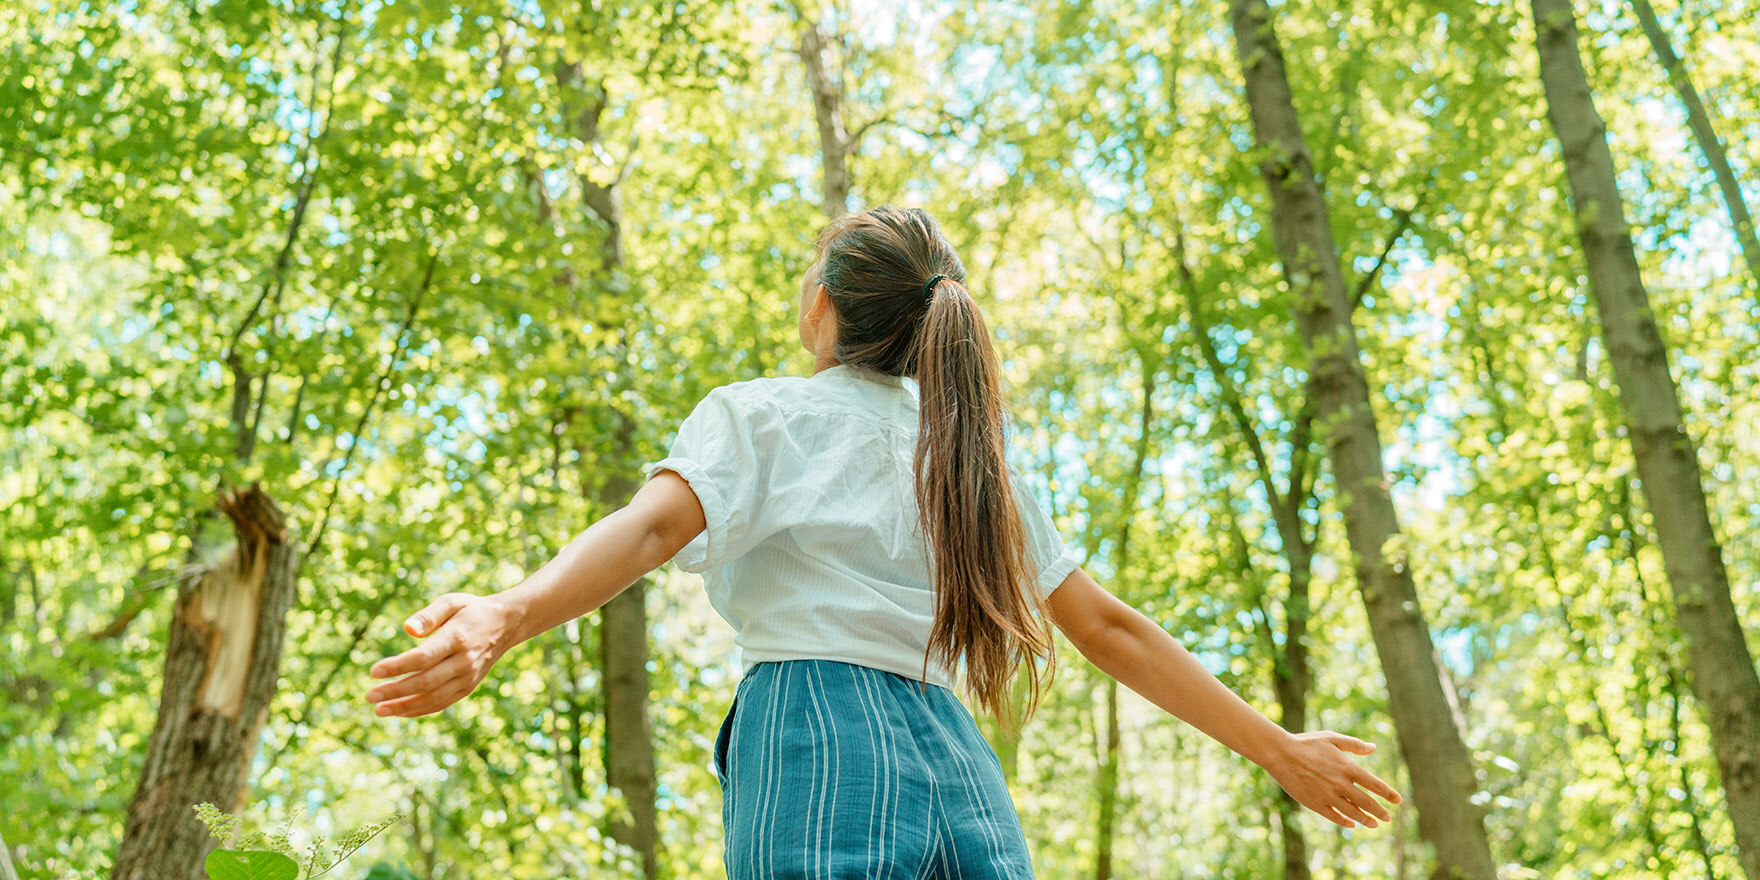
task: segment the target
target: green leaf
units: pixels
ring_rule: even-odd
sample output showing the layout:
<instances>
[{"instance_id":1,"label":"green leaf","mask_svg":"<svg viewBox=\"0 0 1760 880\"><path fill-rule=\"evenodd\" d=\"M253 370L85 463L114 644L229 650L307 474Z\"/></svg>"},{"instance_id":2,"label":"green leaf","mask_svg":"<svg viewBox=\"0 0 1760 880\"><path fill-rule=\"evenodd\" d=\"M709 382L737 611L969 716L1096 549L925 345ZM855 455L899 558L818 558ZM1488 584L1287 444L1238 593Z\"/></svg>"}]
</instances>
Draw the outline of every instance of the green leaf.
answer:
<instances>
[{"instance_id":1,"label":"green leaf","mask_svg":"<svg viewBox=\"0 0 1760 880\"><path fill-rule=\"evenodd\" d=\"M287 856L276 852L254 851L215 850L207 859L205 866L211 880L296 880L299 868L296 862Z\"/></svg>"},{"instance_id":2,"label":"green leaf","mask_svg":"<svg viewBox=\"0 0 1760 880\"><path fill-rule=\"evenodd\" d=\"M402 867L380 862L370 867L364 880L420 880L417 875Z\"/></svg>"}]
</instances>

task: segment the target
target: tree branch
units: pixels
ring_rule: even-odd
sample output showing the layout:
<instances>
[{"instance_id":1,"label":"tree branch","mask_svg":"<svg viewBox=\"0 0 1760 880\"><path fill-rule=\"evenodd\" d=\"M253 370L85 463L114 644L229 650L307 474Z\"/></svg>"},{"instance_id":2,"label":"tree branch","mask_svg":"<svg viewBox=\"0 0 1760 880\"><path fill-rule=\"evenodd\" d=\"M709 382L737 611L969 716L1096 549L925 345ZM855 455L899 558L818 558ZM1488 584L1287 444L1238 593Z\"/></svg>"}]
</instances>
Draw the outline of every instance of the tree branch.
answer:
<instances>
[{"instance_id":1,"label":"tree branch","mask_svg":"<svg viewBox=\"0 0 1760 880\"><path fill-rule=\"evenodd\" d=\"M412 298L396 337L396 344L350 436L350 444L333 479L333 485L318 525L303 554L304 558L311 558L325 534L336 502L339 496L342 479L362 441L362 433L396 370L398 359L408 349L408 337L422 302L431 286L439 256L439 249L430 253L421 281Z\"/></svg>"},{"instance_id":2,"label":"tree branch","mask_svg":"<svg viewBox=\"0 0 1760 880\"><path fill-rule=\"evenodd\" d=\"M1225 407L1235 422L1245 441L1269 496L1275 499L1277 491L1269 459L1253 420L1246 410L1240 393L1221 360L1209 333L1209 327L1198 300L1196 280L1187 261L1183 227L1175 226L1173 252L1182 290L1202 357L1219 386Z\"/></svg>"},{"instance_id":3,"label":"tree branch","mask_svg":"<svg viewBox=\"0 0 1760 880\"><path fill-rule=\"evenodd\" d=\"M1399 210L1395 215L1395 227L1387 239L1373 267L1359 282L1351 298L1353 311L1360 307L1369 290L1378 278L1389 259L1392 250L1411 226L1414 213L1422 206L1422 199L1411 208Z\"/></svg>"}]
</instances>

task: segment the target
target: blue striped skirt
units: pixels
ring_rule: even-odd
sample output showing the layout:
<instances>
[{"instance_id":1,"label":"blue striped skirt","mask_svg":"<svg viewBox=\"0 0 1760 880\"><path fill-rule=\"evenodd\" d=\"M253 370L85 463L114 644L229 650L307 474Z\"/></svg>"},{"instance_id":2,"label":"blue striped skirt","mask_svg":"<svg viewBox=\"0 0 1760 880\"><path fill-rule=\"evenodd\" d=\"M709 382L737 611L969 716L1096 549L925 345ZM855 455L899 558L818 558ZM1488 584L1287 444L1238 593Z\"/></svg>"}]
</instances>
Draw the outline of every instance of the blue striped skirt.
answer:
<instances>
[{"instance_id":1,"label":"blue striped skirt","mask_svg":"<svg viewBox=\"0 0 1760 880\"><path fill-rule=\"evenodd\" d=\"M1025 839L997 757L956 695L946 688L882 670L834 660L798 659L756 663L740 679L733 703L717 734L713 765L723 791L724 861L730 880L913 880L943 878L1030 880L1033 874Z\"/></svg>"}]
</instances>

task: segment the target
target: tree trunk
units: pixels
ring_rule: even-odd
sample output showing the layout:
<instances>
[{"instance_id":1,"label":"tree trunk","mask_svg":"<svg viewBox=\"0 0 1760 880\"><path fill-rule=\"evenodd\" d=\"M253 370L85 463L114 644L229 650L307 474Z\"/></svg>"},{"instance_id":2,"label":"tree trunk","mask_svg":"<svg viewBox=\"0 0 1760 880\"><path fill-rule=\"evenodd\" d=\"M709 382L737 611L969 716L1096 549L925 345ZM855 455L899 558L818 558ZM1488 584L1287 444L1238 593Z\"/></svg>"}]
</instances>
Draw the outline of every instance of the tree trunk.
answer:
<instances>
[{"instance_id":1,"label":"tree trunk","mask_svg":"<svg viewBox=\"0 0 1760 880\"><path fill-rule=\"evenodd\" d=\"M1438 859L1434 877L1492 880L1496 873L1480 809L1470 801L1476 787L1471 759L1451 716L1438 671L1428 627L1421 610L1383 464L1381 444L1350 314L1351 306L1318 179L1293 103L1281 53L1265 0L1231 0L1231 19L1257 143L1270 153L1260 166L1275 204L1271 213L1274 238L1291 293L1296 321L1311 359L1310 378L1317 421L1332 425L1326 441L1373 640L1388 684L1390 701L1401 750L1411 773L1421 835L1434 847Z\"/></svg>"},{"instance_id":2,"label":"tree trunk","mask_svg":"<svg viewBox=\"0 0 1760 880\"><path fill-rule=\"evenodd\" d=\"M1281 651L1274 650L1273 684L1279 707L1279 724L1291 733L1299 733L1305 731L1306 701L1311 680L1306 642L1306 627L1309 608L1310 567L1308 549L1301 545L1299 534L1294 542L1288 536L1281 538L1290 570L1291 594L1285 606L1286 622L1285 642ZM1306 843L1300 825L1300 805L1291 795L1279 789L1278 804L1285 880L1308 880L1311 876Z\"/></svg>"},{"instance_id":3,"label":"tree trunk","mask_svg":"<svg viewBox=\"0 0 1760 880\"><path fill-rule=\"evenodd\" d=\"M648 716L648 647L645 610L646 577L636 581L600 609L599 641L605 725L602 754L609 785L620 793L629 810L628 816L613 814L606 829L612 838L637 850L648 880L658 878L657 777ZM622 187L636 164L634 143L611 182L602 184L583 174L576 176L584 206L605 226L598 277L610 280L623 270ZM611 407L612 416L617 422L609 448L601 449L595 463L606 475L590 493L601 511L616 510L627 504L641 483L635 476L634 426L627 415ZM577 62L560 65L557 77L565 92L564 114L574 122L577 135L585 145L602 144L600 121L610 97L603 83L591 90L583 90L584 70ZM623 364L630 332L625 327L611 350L614 360ZM616 400L629 379L624 366L606 399ZM578 743L580 723L576 715L575 734Z\"/></svg>"},{"instance_id":4,"label":"tree trunk","mask_svg":"<svg viewBox=\"0 0 1760 880\"><path fill-rule=\"evenodd\" d=\"M1578 51L1576 25L1570 0L1532 0L1542 83L1547 97L1548 116L1561 145L1603 339L1613 370L1642 489L1653 520L1673 593L1677 624L1684 636L1693 692L1706 716L1744 871L1751 880L1760 880L1760 684L1731 595L1720 547L1711 524L1697 458L1697 446L1682 426L1682 407L1640 273L1618 189L1604 124L1595 107Z\"/></svg>"},{"instance_id":5,"label":"tree trunk","mask_svg":"<svg viewBox=\"0 0 1760 880\"><path fill-rule=\"evenodd\" d=\"M1095 880L1110 880L1113 876L1113 851L1118 797L1119 763L1119 735L1117 689L1117 681L1108 676L1104 685L1105 697L1105 738L1098 776L1099 807L1095 839L1096 849Z\"/></svg>"},{"instance_id":6,"label":"tree trunk","mask_svg":"<svg viewBox=\"0 0 1760 880\"><path fill-rule=\"evenodd\" d=\"M1113 875L1113 854L1119 778L1119 730L1116 680L1108 677L1105 683L1106 701L1106 738L1098 775L1099 809L1096 832L1096 851L1095 880L1109 880ZM1157 380L1156 367L1144 352L1138 351L1143 386L1137 439L1121 505L1113 577L1123 579L1129 567L1133 519L1138 506L1154 416L1153 399Z\"/></svg>"},{"instance_id":7,"label":"tree trunk","mask_svg":"<svg viewBox=\"0 0 1760 880\"><path fill-rule=\"evenodd\" d=\"M159 711L113 870L113 879L199 877L203 860L214 842L190 808L205 801L235 813L242 804L261 729L277 684L286 613L297 591L299 551L286 541L285 519L271 498L255 484L241 492L225 492L223 480L216 506L192 517L190 562L204 567L183 579L171 625ZM232 466L247 465L257 442L273 363L253 375L238 347L268 309L277 313L313 193L331 120L327 109L322 127L301 143L295 162L301 173L282 243L258 294L227 340L222 358L232 379L228 423L234 434ZM223 558L205 553L203 528L216 524L221 512L232 520L236 540ZM130 596L112 624L94 634L93 638L117 638L150 602L151 591ZM329 86L332 90L343 58L344 34L339 28L329 56ZM310 75L315 85L319 60L315 55Z\"/></svg>"},{"instance_id":8,"label":"tree trunk","mask_svg":"<svg viewBox=\"0 0 1760 880\"><path fill-rule=\"evenodd\" d=\"M1272 682L1279 708L1279 724L1295 734L1305 731L1306 698L1311 681L1310 663L1305 642L1309 608L1312 545L1298 525L1285 524L1283 512L1288 498L1268 488L1291 576L1291 595L1285 605L1286 624L1284 644L1280 645L1273 634L1269 612L1263 605L1266 592L1261 578L1249 578L1258 582L1251 611L1263 646L1273 659ZM1299 821L1300 803L1280 788L1275 801L1285 880L1308 880L1311 876L1307 845ZM1237 569L1245 574L1255 571L1248 540L1232 513L1225 518L1235 548ZM1229 390L1225 374L1220 381ZM1255 433L1252 443L1259 444Z\"/></svg>"},{"instance_id":9,"label":"tree trunk","mask_svg":"<svg viewBox=\"0 0 1760 880\"><path fill-rule=\"evenodd\" d=\"M629 818L614 817L608 830L613 838L636 849L642 860L644 876L650 880L658 879L657 776L648 712L650 683L646 664L649 658L645 602L648 579L644 576L601 607L598 627L605 724L603 755L608 784L621 794L629 809ZM598 500L602 509L613 510L627 503L639 487L631 457L634 424L618 412L619 427L615 433L612 454L600 461L609 462Z\"/></svg>"},{"instance_id":10,"label":"tree trunk","mask_svg":"<svg viewBox=\"0 0 1760 880\"><path fill-rule=\"evenodd\" d=\"M600 641L605 711L604 761L609 784L621 793L630 810L629 820L615 819L610 829L614 838L635 848L642 858L646 878L658 878L657 784L654 753L648 723L649 680L646 665L649 656L645 612L646 577L607 602L601 609ZM615 480L626 484L618 487L620 504L625 503L634 491L633 481Z\"/></svg>"},{"instance_id":11,"label":"tree trunk","mask_svg":"<svg viewBox=\"0 0 1760 880\"><path fill-rule=\"evenodd\" d=\"M179 880L202 877L202 864L215 843L193 813L192 806L206 801L232 813L241 809L260 733L277 686L285 619L297 589L298 552L287 536L283 516L270 497L255 486L240 492L222 493L216 507L231 520L236 539L229 549L182 581L172 619L159 710L138 787L131 803L113 874L113 880Z\"/></svg>"},{"instance_id":12,"label":"tree trunk","mask_svg":"<svg viewBox=\"0 0 1760 880\"><path fill-rule=\"evenodd\" d=\"M1698 91L1661 25L1649 0L1630 0L1642 29L1685 109L1689 127L1715 177L1728 211L1734 232L1755 283L1760 285L1760 237L1729 162L1726 148L1716 132Z\"/></svg>"},{"instance_id":13,"label":"tree trunk","mask_svg":"<svg viewBox=\"0 0 1760 880\"><path fill-rule=\"evenodd\" d=\"M622 794L630 810L629 819L613 818L608 830L613 838L638 850L648 880L658 878L657 775L648 714L649 680L647 666L649 651L646 626L645 601L648 579L643 576L600 608L599 641L605 724L603 754L608 783ZM634 459L634 424L620 410L613 415L618 423L611 448L602 451L598 463L606 475L595 496L600 509L610 511L626 505L640 486Z\"/></svg>"},{"instance_id":14,"label":"tree trunk","mask_svg":"<svg viewBox=\"0 0 1760 880\"><path fill-rule=\"evenodd\" d=\"M844 123L840 83L834 84L824 71L823 40L816 24L810 22L802 31L799 49L812 95L821 143L823 178L823 210L828 219L834 219L848 212L851 181L847 166L847 159L852 150L852 143Z\"/></svg>"},{"instance_id":15,"label":"tree trunk","mask_svg":"<svg viewBox=\"0 0 1760 880\"><path fill-rule=\"evenodd\" d=\"M638 850L647 880L658 878L657 775L648 714L649 682L647 663L649 656L645 607L648 579L643 576L600 608L599 640L605 726L603 754L608 784L621 793L629 808L629 818L615 817L607 829L613 838ZM596 494L600 510L615 510L628 503L641 484L635 475L634 424L620 410L613 415L618 423L611 448L602 451L598 462L606 474Z\"/></svg>"},{"instance_id":16,"label":"tree trunk","mask_svg":"<svg viewBox=\"0 0 1760 880\"><path fill-rule=\"evenodd\" d=\"M1294 734L1305 731L1305 705L1312 678L1306 636L1309 615L1314 539L1308 536L1299 514L1314 494L1310 479L1311 402L1304 402L1289 437L1292 451L1285 490L1278 490L1264 442L1209 334L1209 324L1203 312L1197 281L1188 261L1183 227L1176 217L1173 251L1180 288L1186 298L1193 331L1203 359L1221 391L1225 410L1230 414L1252 457L1259 482L1269 502L1290 582L1290 593L1284 604L1286 627L1282 645L1272 635L1269 613L1259 607L1261 643L1273 659L1273 687L1279 706L1279 724ZM1285 880L1309 880L1308 848L1299 821L1300 803L1279 788L1277 807ZM1242 573L1254 570L1245 534L1230 518Z\"/></svg>"}]
</instances>

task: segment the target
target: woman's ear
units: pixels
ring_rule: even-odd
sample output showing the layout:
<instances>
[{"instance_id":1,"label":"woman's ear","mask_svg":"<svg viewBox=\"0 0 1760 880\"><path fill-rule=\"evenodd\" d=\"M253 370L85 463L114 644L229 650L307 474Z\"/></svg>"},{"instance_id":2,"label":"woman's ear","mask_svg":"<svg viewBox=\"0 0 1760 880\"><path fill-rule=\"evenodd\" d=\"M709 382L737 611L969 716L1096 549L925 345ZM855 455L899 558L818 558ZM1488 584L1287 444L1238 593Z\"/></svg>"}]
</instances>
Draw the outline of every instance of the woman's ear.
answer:
<instances>
[{"instance_id":1,"label":"woman's ear","mask_svg":"<svg viewBox=\"0 0 1760 880\"><path fill-rule=\"evenodd\" d=\"M812 296L807 315L810 321L817 323L822 320L823 316L830 308L830 299L827 285L821 281L816 287Z\"/></svg>"}]
</instances>

